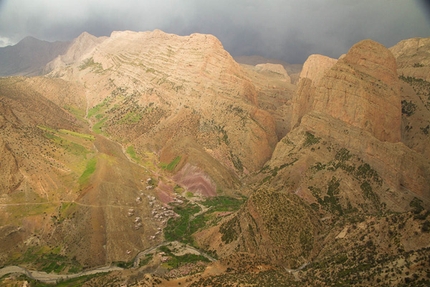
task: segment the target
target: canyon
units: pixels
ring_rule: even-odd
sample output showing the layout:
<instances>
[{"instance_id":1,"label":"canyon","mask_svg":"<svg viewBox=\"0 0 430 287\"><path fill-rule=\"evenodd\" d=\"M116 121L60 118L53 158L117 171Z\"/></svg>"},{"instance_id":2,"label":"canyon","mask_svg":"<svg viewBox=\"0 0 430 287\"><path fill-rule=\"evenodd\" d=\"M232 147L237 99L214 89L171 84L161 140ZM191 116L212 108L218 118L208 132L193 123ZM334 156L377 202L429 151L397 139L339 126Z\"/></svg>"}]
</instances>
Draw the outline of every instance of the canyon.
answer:
<instances>
[{"instance_id":1,"label":"canyon","mask_svg":"<svg viewBox=\"0 0 430 287\"><path fill-rule=\"evenodd\" d=\"M59 278L111 265L114 272L69 278L85 286L99 285L112 286L230 286L256 284L260 286L331 286L338 283L347 286L404 286L424 286L429 283L430 201L430 155L429 134L430 116L430 39L407 39L390 48L371 40L364 40L352 46L346 54L336 59L312 54L302 66L258 57L232 57L215 36L200 34L179 36L157 30L149 32L118 31L105 38L84 33L70 43L53 44L49 54L32 68L16 65L17 69L5 69L0 80L0 243L0 267L14 266L51 273ZM12 275L0 278L1 284L37 280ZM21 53L28 40L8 48L6 53Z\"/></svg>"}]
</instances>

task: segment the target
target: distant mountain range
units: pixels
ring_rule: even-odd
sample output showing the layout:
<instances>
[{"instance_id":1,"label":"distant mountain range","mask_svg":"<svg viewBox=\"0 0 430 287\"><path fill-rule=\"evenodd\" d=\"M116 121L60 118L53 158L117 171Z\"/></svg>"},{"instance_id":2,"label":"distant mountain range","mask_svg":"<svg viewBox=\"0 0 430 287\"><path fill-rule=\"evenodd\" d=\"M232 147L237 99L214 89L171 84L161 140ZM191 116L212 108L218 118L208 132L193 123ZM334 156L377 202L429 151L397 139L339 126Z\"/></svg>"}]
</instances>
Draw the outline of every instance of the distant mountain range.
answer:
<instances>
[{"instance_id":1,"label":"distant mountain range","mask_svg":"<svg viewBox=\"0 0 430 287\"><path fill-rule=\"evenodd\" d=\"M47 63L48 63L58 56L66 52L71 42L50 42L39 40L33 37L26 37L15 45L0 48L0 76L10 76L14 75L33 76L44 74L44 69Z\"/></svg>"}]
</instances>

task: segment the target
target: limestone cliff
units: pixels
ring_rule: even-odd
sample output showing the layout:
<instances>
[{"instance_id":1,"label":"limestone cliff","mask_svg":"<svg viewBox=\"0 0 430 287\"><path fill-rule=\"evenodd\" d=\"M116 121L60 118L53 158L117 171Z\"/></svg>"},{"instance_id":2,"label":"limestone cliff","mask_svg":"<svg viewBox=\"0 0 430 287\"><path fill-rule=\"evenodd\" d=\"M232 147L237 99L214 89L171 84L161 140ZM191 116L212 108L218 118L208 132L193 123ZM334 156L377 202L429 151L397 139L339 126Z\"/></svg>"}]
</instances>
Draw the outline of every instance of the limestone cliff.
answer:
<instances>
[{"instance_id":1,"label":"limestone cliff","mask_svg":"<svg viewBox=\"0 0 430 287\"><path fill-rule=\"evenodd\" d=\"M77 39L72 47L79 46L79 42L91 42L91 49L74 50L72 59L78 59L70 65L52 63L53 70L50 75L71 81L81 81L87 88L87 99L89 106L89 116L94 125L100 126L100 131L125 144L133 145L140 154L148 150L161 153L161 158L169 162L176 156L181 156L185 159L178 168L189 159L194 159L192 163L201 168L205 166L210 176L219 183L224 182L217 174L231 173L236 177L258 169L269 159L277 140L274 121L271 115L258 107L258 88L243 70L224 49L219 40L212 35L193 34L189 36L177 36L156 30L152 32L113 32L109 38L100 40L84 35ZM219 172L197 159L206 158L220 162L224 170ZM201 148L195 149L187 147L179 151L174 145L185 140L195 142ZM222 187L232 187L233 181ZM193 155L198 149L201 156Z\"/></svg>"},{"instance_id":2,"label":"limestone cliff","mask_svg":"<svg viewBox=\"0 0 430 287\"><path fill-rule=\"evenodd\" d=\"M382 202L391 209L404 210L409 208L409 203L415 196L429 204L430 194L429 160L406 146L401 141L402 113L400 83L396 71L396 60L389 50L379 44L369 40L365 40L353 46L345 56L324 73L314 91L308 91L299 88L297 98L303 97L303 93L314 95L312 105L304 101L309 110L302 118L300 124L277 145L269 165L273 169L282 168L271 181L273 185L287 184L298 194L311 202L318 199L317 190L323 190L330 186L333 176L338 180L341 188L339 207L359 206L361 200L357 201L358 195L353 195L356 191L377 190L378 199L375 204L376 210ZM381 181L375 179L375 186L368 178L366 184L357 173L357 167L367 165L377 173ZM352 160L354 157L356 162L345 164L344 160ZM309 80L308 86L311 87L313 81ZM348 157L341 156L347 151ZM389 190L395 190L390 196ZM328 167L334 163L333 169ZM315 171L320 176L315 176ZM365 195L362 200L367 200Z\"/></svg>"},{"instance_id":3,"label":"limestone cliff","mask_svg":"<svg viewBox=\"0 0 430 287\"><path fill-rule=\"evenodd\" d=\"M292 108L291 127L297 126L300 122L301 118L310 111L314 101L315 90L324 75L337 61L337 60L321 55L311 55L306 61L300 74L297 93L295 97L293 97Z\"/></svg>"}]
</instances>

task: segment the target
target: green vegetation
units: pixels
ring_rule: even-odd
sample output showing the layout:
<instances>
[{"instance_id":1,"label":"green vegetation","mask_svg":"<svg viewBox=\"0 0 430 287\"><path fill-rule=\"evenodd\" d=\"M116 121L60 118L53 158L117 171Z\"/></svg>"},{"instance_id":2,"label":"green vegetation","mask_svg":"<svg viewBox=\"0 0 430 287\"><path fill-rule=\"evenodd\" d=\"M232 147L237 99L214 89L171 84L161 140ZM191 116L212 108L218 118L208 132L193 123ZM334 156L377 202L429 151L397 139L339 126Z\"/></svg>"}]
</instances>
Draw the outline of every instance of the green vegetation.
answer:
<instances>
[{"instance_id":1,"label":"green vegetation","mask_svg":"<svg viewBox=\"0 0 430 287\"><path fill-rule=\"evenodd\" d=\"M138 162L139 160L139 158L136 153L133 146L131 144L128 148L127 146L126 152L134 161Z\"/></svg>"},{"instance_id":2,"label":"green vegetation","mask_svg":"<svg viewBox=\"0 0 430 287\"><path fill-rule=\"evenodd\" d=\"M336 214L340 216L344 213L340 204L338 195L339 195L340 180L333 176L331 180L327 183L327 194L322 200L321 196L322 192L319 188L311 186L308 187L311 192L318 202L324 209Z\"/></svg>"},{"instance_id":3,"label":"green vegetation","mask_svg":"<svg viewBox=\"0 0 430 287\"><path fill-rule=\"evenodd\" d=\"M421 200L416 197L415 196L411 202L410 202L409 206L412 207L415 214L418 214L425 209L424 208L422 205L422 200Z\"/></svg>"},{"instance_id":4,"label":"green vegetation","mask_svg":"<svg viewBox=\"0 0 430 287\"><path fill-rule=\"evenodd\" d=\"M71 113L79 119L82 120L84 120L85 116L85 110L74 106L67 106L69 105L63 107L63 108Z\"/></svg>"},{"instance_id":5,"label":"green vegetation","mask_svg":"<svg viewBox=\"0 0 430 287\"><path fill-rule=\"evenodd\" d=\"M58 273L63 271L67 271L69 273L77 273L82 271L82 267L79 262L74 259L69 258L61 254L61 247L59 246L52 248L46 246L42 247L32 247L28 249L24 254L17 259L8 264L13 265L32 264L37 270L41 270L48 273Z\"/></svg>"},{"instance_id":6,"label":"green vegetation","mask_svg":"<svg viewBox=\"0 0 430 287\"><path fill-rule=\"evenodd\" d=\"M88 140L92 140L91 141L95 140L95 137L92 135L80 133L64 129L60 129L59 132L65 134L71 135L76 137L81 138Z\"/></svg>"},{"instance_id":7,"label":"green vegetation","mask_svg":"<svg viewBox=\"0 0 430 287\"><path fill-rule=\"evenodd\" d=\"M142 118L142 115L134 112L130 112L126 114L120 121L121 124L135 124L139 122Z\"/></svg>"},{"instance_id":8,"label":"green vegetation","mask_svg":"<svg viewBox=\"0 0 430 287\"><path fill-rule=\"evenodd\" d=\"M416 62L418 63L414 63L413 66L414 67L424 67L424 65L420 63Z\"/></svg>"},{"instance_id":9,"label":"green vegetation","mask_svg":"<svg viewBox=\"0 0 430 287\"><path fill-rule=\"evenodd\" d=\"M78 180L81 185L87 183L90 177L94 172L96 168L97 160L94 156L93 158L88 161L87 165L85 170Z\"/></svg>"},{"instance_id":10,"label":"green vegetation","mask_svg":"<svg viewBox=\"0 0 430 287\"><path fill-rule=\"evenodd\" d=\"M179 163L181 159L181 156L177 156L168 164L164 163L160 163L160 167L168 171L173 171Z\"/></svg>"},{"instance_id":11,"label":"green vegetation","mask_svg":"<svg viewBox=\"0 0 430 287\"><path fill-rule=\"evenodd\" d=\"M129 262L121 261L116 261L118 262L113 262L113 264L121 268L127 269L133 267L133 263L135 262L131 261Z\"/></svg>"},{"instance_id":12,"label":"green vegetation","mask_svg":"<svg viewBox=\"0 0 430 287\"><path fill-rule=\"evenodd\" d=\"M55 211L55 207L53 204L49 203L39 203L41 204L21 205L11 205L7 207L7 209L8 213L13 214L14 219L15 218L23 218L34 215L39 215L44 213L45 212Z\"/></svg>"},{"instance_id":13,"label":"green vegetation","mask_svg":"<svg viewBox=\"0 0 430 287\"><path fill-rule=\"evenodd\" d=\"M171 268L177 268L185 264L189 263L193 263L201 261L204 262L209 262L209 259L201 255L192 254L188 253L180 256L175 255L172 251L168 246L162 246L158 249L163 252L168 256L169 256L169 260L167 261L167 265Z\"/></svg>"},{"instance_id":14,"label":"green vegetation","mask_svg":"<svg viewBox=\"0 0 430 287\"><path fill-rule=\"evenodd\" d=\"M203 205L211 208L211 212L218 211L235 211L239 209L242 205L246 199L245 197L239 198L241 199L231 197L223 196L218 196L216 197L212 197L205 200L202 204Z\"/></svg>"},{"instance_id":15,"label":"green vegetation","mask_svg":"<svg viewBox=\"0 0 430 287\"><path fill-rule=\"evenodd\" d=\"M221 240L226 244L230 243L237 239L239 235L241 232L239 219L236 217L234 217L228 221L224 223L220 226L219 230L222 235Z\"/></svg>"},{"instance_id":16,"label":"green vegetation","mask_svg":"<svg viewBox=\"0 0 430 287\"><path fill-rule=\"evenodd\" d=\"M215 212L232 212L239 209L246 199L245 197L235 198L224 196L220 196L216 197L208 198L200 204L210 208L205 212L196 216L194 215L202 210L198 205L188 202L181 204L173 204L174 210L181 217L169 219L166 228L164 229L164 233L166 240L171 241L177 240L178 241L189 244L194 244L192 234L203 228L207 227L219 221L221 218L216 216Z\"/></svg>"},{"instance_id":17,"label":"green vegetation","mask_svg":"<svg viewBox=\"0 0 430 287\"><path fill-rule=\"evenodd\" d=\"M103 129L102 131L103 126L107 119L107 117L106 117L102 119L95 124L94 123L93 130L94 132L98 134L104 134Z\"/></svg>"},{"instance_id":18,"label":"green vegetation","mask_svg":"<svg viewBox=\"0 0 430 287\"><path fill-rule=\"evenodd\" d=\"M57 146L62 148L66 151L76 156L85 157L90 151L80 143L83 143L82 139L90 141L94 141L94 136L88 134L84 134L64 129L57 130L44 126L38 126L39 129L45 131L44 136L48 139L52 141Z\"/></svg>"},{"instance_id":19,"label":"green vegetation","mask_svg":"<svg viewBox=\"0 0 430 287\"><path fill-rule=\"evenodd\" d=\"M241 161L239 157L232 153L232 151L230 151L230 157L233 164L235 168L241 172L243 172L243 166Z\"/></svg>"},{"instance_id":20,"label":"green vegetation","mask_svg":"<svg viewBox=\"0 0 430 287\"><path fill-rule=\"evenodd\" d=\"M102 66L101 63L94 62L94 60L92 57L83 61L83 63L79 66L79 70L81 71L88 68L91 68L91 72L92 71L96 73L101 73L104 71Z\"/></svg>"},{"instance_id":21,"label":"green vegetation","mask_svg":"<svg viewBox=\"0 0 430 287\"><path fill-rule=\"evenodd\" d=\"M321 138L315 137L315 135L310 132L307 131L305 134L305 141L303 145L304 147L308 147L315 144L319 143L320 139Z\"/></svg>"},{"instance_id":22,"label":"green vegetation","mask_svg":"<svg viewBox=\"0 0 430 287\"><path fill-rule=\"evenodd\" d=\"M164 235L166 240L170 241L174 241L176 240L180 242L188 243L192 243L191 234L196 231L195 228L191 228L191 218L194 214L199 212L201 210L200 207L195 204L191 203L188 203L180 205L174 206L174 211L180 216L177 218L171 218L168 220L166 228L164 230Z\"/></svg>"},{"instance_id":23,"label":"green vegetation","mask_svg":"<svg viewBox=\"0 0 430 287\"><path fill-rule=\"evenodd\" d=\"M140 259L139 263L139 267L147 265L153 258L153 254L152 253L146 254L145 257L146 258Z\"/></svg>"},{"instance_id":24,"label":"green vegetation","mask_svg":"<svg viewBox=\"0 0 430 287\"><path fill-rule=\"evenodd\" d=\"M415 113L417 107L416 104L411 101L402 100L401 102L402 108L402 114L403 114L409 117Z\"/></svg>"}]
</instances>

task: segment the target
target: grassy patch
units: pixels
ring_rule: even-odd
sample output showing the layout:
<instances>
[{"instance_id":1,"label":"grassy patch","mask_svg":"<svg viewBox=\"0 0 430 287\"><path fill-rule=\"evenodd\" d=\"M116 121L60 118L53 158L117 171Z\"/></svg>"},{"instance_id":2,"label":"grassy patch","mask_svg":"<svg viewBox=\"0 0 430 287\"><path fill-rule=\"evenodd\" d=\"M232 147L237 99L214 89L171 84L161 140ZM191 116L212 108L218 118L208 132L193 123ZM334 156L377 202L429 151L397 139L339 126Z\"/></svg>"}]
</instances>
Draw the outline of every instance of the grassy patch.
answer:
<instances>
[{"instance_id":1,"label":"grassy patch","mask_svg":"<svg viewBox=\"0 0 430 287\"><path fill-rule=\"evenodd\" d=\"M127 146L126 152L131 158L137 162L139 161L139 159L135 151L133 146L129 146L128 148Z\"/></svg>"},{"instance_id":2,"label":"grassy patch","mask_svg":"<svg viewBox=\"0 0 430 287\"><path fill-rule=\"evenodd\" d=\"M170 257L167 263L170 268L177 268L187 263L193 263L201 261L205 262L209 262L209 260L205 257L201 255L191 254L186 254L179 256L175 255L170 249L168 246L162 246L158 249L163 252L168 256Z\"/></svg>"},{"instance_id":3,"label":"grassy patch","mask_svg":"<svg viewBox=\"0 0 430 287\"><path fill-rule=\"evenodd\" d=\"M66 271L70 273L76 273L82 271L82 266L75 260L61 254L61 247L59 246L52 248L45 246L40 247L34 247L30 248L16 260L10 263L17 265L24 264L29 264L34 266L37 270L41 270L47 273L59 273L63 271Z\"/></svg>"},{"instance_id":4,"label":"grassy patch","mask_svg":"<svg viewBox=\"0 0 430 287\"><path fill-rule=\"evenodd\" d=\"M94 62L94 60L92 57L83 61L83 62L79 67L79 69L80 71L86 69L91 68L91 72L92 71L96 73L100 73L104 71L102 66L101 63Z\"/></svg>"},{"instance_id":5,"label":"grassy patch","mask_svg":"<svg viewBox=\"0 0 430 287\"><path fill-rule=\"evenodd\" d=\"M174 241L176 240L182 242L188 243L192 243L190 228L190 220L193 215L201 210L200 207L195 204L189 203L184 204L180 205L174 207L174 211L180 216L177 218L172 218L168 220L166 228L164 230L165 239L169 241Z\"/></svg>"},{"instance_id":6,"label":"grassy patch","mask_svg":"<svg viewBox=\"0 0 430 287\"><path fill-rule=\"evenodd\" d=\"M151 253L147 254L146 253L145 258L141 259L140 258L139 267L147 265L153 258L153 254Z\"/></svg>"},{"instance_id":7,"label":"grassy patch","mask_svg":"<svg viewBox=\"0 0 430 287\"><path fill-rule=\"evenodd\" d=\"M94 172L96 168L97 160L94 156L92 159L88 161L87 165L85 170L78 180L81 185L82 185L88 182L89 179Z\"/></svg>"},{"instance_id":8,"label":"grassy patch","mask_svg":"<svg viewBox=\"0 0 430 287\"><path fill-rule=\"evenodd\" d=\"M79 119L82 120L84 120L85 116L85 110L79 108L74 106L64 106L63 108L70 112L71 113Z\"/></svg>"},{"instance_id":9,"label":"grassy patch","mask_svg":"<svg viewBox=\"0 0 430 287\"><path fill-rule=\"evenodd\" d=\"M207 207L211 207L211 211L235 211L239 209L242 205L244 202L246 198L243 197L239 199L237 198L230 197L224 196L216 196L218 197L214 197L206 199L202 204L203 205Z\"/></svg>"},{"instance_id":10,"label":"grassy patch","mask_svg":"<svg viewBox=\"0 0 430 287\"><path fill-rule=\"evenodd\" d=\"M168 171L173 171L179 163L181 159L181 156L176 156L171 162L167 164L165 163L160 163L160 167Z\"/></svg>"},{"instance_id":11,"label":"grassy patch","mask_svg":"<svg viewBox=\"0 0 430 287\"><path fill-rule=\"evenodd\" d=\"M43 214L44 212L48 213L54 211L55 211L55 206L49 203L40 203L36 204L31 204L25 205L27 204L19 205L11 205L7 207L7 209L8 213L12 214L14 218L24 218L30 216Z\"/></svg>"},{"instance_id":12,"label":"grassy patch","mask_svg":"<svg viewBox=\"0 0 430 287\"><path fill-rule=\"evenodd\" d=\"M129 112L120 120L120 124L135 124L139 122L142 118L142 115L134 112Z\"/></svg>"},{"instance_id":13,"label":"grassy patch","mask_svg":"<svg viewBox=\"0 0 430 287\"><path fill-rule=\"evenodd\" d=\"M103 126L107 119L107 117L103 118L95 124L94 123L93 130L94 132L98 134L104 134L102 130Z\"/></svg>"},{"instance_id":14,"label":"grassy patch","mask_svg":"<svg viewBox=\"0 0 430 287\"><path fill-rule=\"evenodd\" d=\"M64 129L60 129L59 132L61 133L71 135L80 138L93 141L94 139L95 141L95 137L92 135L80 133Z\"/></svg>"}]
</instances>

